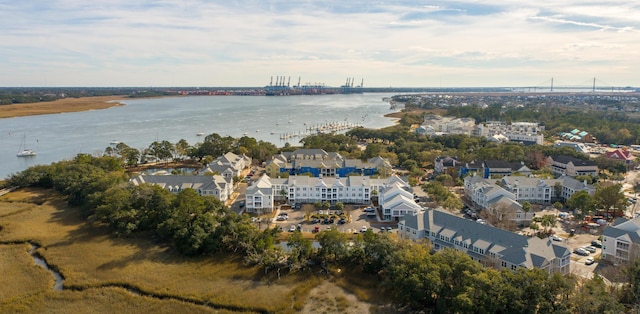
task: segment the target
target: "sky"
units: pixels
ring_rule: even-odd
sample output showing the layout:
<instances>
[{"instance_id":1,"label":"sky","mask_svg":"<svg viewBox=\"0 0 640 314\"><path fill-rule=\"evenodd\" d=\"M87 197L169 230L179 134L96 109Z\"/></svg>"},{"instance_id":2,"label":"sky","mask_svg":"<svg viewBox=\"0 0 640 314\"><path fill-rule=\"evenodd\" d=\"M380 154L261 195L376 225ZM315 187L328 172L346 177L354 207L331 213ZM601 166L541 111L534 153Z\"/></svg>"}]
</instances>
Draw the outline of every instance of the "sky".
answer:
<instances>
[{"instance_id":1,"label":"sky","mask_svg":"<svg viewBox=\"0 0 640 314\"><path fill-rule=\"evenodd\" d=\"M597 87L640 86L640 1L587 1L556 0L552 1L509 0L463 1L259 0L169 0L147 1L125 0L32 0L26 1L0 0L0 86L97 86L222 86L257 87L267 85L278 76L283 76L294 85L299 82L340 86L349 78L368 87L512 87L549 86L553 77L555 86L591 86L595 77Z\"/></svg>"}]
</instances>

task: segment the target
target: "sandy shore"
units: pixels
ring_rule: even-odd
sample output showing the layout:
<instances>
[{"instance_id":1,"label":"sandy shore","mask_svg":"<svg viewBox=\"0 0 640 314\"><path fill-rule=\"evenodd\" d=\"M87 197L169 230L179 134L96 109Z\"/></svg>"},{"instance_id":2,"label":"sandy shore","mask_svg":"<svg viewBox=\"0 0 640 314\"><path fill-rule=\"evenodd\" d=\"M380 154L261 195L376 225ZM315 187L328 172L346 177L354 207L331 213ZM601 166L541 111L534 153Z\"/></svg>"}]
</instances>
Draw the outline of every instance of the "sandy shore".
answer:
<instances>
[{"instance_id":1,"label":"sandy shore","mask_svg":"<svg viewBox=\"0 0 640 314\"><path fill-rule=\"evenodd\" d=\"M67 98L49 102L16 104L0 106L0 118L5 118L26 116L58 113L73 112L92 110L104 109L116 106L120 106L125 105L119 101L127 97L125 96L97 96L95 97Z\"/></svg>"}]
</instances>

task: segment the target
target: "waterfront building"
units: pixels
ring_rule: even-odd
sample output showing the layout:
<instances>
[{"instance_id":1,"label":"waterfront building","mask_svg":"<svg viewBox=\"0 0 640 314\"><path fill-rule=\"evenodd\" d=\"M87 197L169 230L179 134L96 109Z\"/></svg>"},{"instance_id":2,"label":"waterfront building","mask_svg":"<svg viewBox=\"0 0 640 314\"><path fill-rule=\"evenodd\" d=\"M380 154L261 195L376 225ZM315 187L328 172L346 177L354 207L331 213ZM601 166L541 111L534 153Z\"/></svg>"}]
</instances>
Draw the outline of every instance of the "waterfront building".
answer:
<instances>
[{"instance_id":1,"label":"waterfront building","mask_svg":"<svg viewBox=\"0 0 640 314\"><path fill-rule=\"evenodd\" d=\"M207 176L203 175L140 175L129 180L134 185L138 185L147 184L156 185L172 193L178 193L187 188L194 189L200 196L213 196L217 198L222 202L226 202L233 193L233 179L224 177L220 175Z\"/></svg>"}]
</instances>

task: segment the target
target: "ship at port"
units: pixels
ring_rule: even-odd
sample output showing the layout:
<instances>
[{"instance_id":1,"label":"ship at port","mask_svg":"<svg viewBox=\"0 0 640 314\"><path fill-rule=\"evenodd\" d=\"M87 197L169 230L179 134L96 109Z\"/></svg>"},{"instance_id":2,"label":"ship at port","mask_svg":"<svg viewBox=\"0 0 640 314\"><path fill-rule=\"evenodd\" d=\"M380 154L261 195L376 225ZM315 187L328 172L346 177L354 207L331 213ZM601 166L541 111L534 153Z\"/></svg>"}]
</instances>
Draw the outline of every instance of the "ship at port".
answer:
<instances>
[{"instance_id":1,"label":"ship at port","mask_svg":"<svg viewBox=\"0 0 640 314\"><path fill-rule=\"evenodd\" d=\"M275 81L272 75L269 85L264 87L264 94L267 96L279 96L302 95L312 95L335 94L346 94L363 93L363 79L360 85L354 86L354 78L347 78L346 84L336 88L336 87L325 86L324 83L307 83L301 86L301 79L299 76L297 85L290 85L290 77L280 76L276 76Z\"/></svg>"}]
</instances>

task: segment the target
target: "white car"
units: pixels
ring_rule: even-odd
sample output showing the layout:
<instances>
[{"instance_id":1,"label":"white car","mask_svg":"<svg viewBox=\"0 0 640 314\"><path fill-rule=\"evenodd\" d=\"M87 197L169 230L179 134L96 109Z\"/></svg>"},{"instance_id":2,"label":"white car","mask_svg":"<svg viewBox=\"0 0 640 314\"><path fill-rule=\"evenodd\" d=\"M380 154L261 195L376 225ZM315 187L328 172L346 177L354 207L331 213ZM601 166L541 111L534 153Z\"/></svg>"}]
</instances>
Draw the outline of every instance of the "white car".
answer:
<instances>
[{"instance_id":1,"label":"white car","mask_svg":"<svg viewBox=\"0 0 640 314\"><path fill-rule=\"evenodd\" d=\"M585 265L592 265L594 263L594 259L591 257L587 258L585 261Z\"/></svg>"},{"instance_id":2,"label":"white car","mask_svg":"<svg viewBox=\"0 0 640 314\"><path fill-rule=\"evenodd\" d=\"M289 229L289 232L294 232L296 231L296 227L295 225L291 225Z\"/></svg>"},{"instance_id":3,"label":"white car","mask_svg":"<svg viewBox=\"0 0 640 314\"><path fill-rule=\"evenodd\" d=\"M367 231L367 227L365 226L363 226L360 231L362 233L366 232Z\"/></svg>"}]
</instances>

